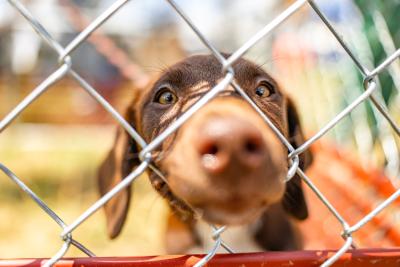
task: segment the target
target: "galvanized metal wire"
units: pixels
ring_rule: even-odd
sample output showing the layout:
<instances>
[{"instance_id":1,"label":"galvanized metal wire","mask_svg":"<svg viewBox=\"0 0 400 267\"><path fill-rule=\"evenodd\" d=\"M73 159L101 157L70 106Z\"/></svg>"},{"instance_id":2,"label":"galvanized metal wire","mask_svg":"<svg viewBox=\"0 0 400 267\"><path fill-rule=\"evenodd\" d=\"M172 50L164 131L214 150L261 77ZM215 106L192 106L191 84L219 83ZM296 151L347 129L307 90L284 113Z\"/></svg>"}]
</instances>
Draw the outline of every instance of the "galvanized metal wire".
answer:
<instances>
[{"instance_id":1,"label":"galvanized metal wire","mask_svg":"<svg viewBox=\"0 0 400 267\"><path fill-rule=\"evenodd\" d=\"M129 0L117 0L106 10L83 30L65 47L55 40L46 29L19 0L8 0L9 4L24 17L36 32L59 56L59 67L40 84L0 121L0 133L4 131L21 113L41 95L47 92L58 81L68 76L77 81L79 85L111 115L117 123L123 127L134 141L141 147L140 156L141 164L130 173L125 179L97 201L70 224L65 224L63 220L10 170L0 163L0 170L7 176L47 213L62 229L60 234L63 244L56 254L46 261L44 266L51 266L63 257L72 245L91 257L95 254L73 238L73 232L100 208L120 191L131 184L142 173L149 167L162 177L162 173L151 163L152 152L170 135L182 126L187 120L220 92L230 85L256 110L281 141L288 149L288 161L291 165L288 172L287 181L297 173L338 221L342 226L342 236L345 240L343 246L330 258L320 266L330 266L354 244L352 235L400 196L400 190L394 193L354 225L350 225L340 214L319 189L312 182L299 166L299 155L307 150L313 144L353 111L357 106L370 99L377 112L382 114L397 135L400 135L400 129L385 107L373 94L377 89L377 77L381 72L386 71L393 62L400 57L400 49L396 50L393 44L389 43L386 47L391 53L381 64L370 70L363 63L346 43L342 36L329 21L315 2L311 0L297 0L252 37L226 59L220 53L195 25L182 8L172 0L166 0L175 11L179 15L223 66L221 70L224 78L151 142L147 144L132 126L81 76L74 69L71 54L95 32L104 23L126 4ZM235 75L232 65L259 41L272 32L300 9L308 5L326 26L359 70L364 79L363 88L364 92L299 147L295 148L275 126L256 104L235 81ZM218 248L222 245L230 254L235 252L222 241L221 234L226 228L211 226L213 230L214 247L194 266L204 266L216 253ZM379 17L375 13L375 18L379 23Z\"/></svg>"}]
</instances>

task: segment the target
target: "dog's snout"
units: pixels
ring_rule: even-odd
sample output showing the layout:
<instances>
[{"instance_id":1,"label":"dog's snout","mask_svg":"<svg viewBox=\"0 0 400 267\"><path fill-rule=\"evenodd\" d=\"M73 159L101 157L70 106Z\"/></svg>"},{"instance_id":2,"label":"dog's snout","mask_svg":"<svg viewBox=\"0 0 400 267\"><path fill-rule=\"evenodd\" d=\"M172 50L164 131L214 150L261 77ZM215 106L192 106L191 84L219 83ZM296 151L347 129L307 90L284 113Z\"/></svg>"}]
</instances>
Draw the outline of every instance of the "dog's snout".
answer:
<instances>
[{"instance_id":1,"label":"dog's snout","mask_svg":"<svg viewBox=\"0 0 400 267\"><path fill-rule=\"evenodd\" d=\"M199 133L198 144L197 148L202 161L202 165L207 172L214 174L233 171L237 168L238 169L244 168L250 170L258 168L262 162L266 155L266 151L261 132L256 126L246 120L233 117L218 117L207 120Z\"/></svg>"}]
</instances>

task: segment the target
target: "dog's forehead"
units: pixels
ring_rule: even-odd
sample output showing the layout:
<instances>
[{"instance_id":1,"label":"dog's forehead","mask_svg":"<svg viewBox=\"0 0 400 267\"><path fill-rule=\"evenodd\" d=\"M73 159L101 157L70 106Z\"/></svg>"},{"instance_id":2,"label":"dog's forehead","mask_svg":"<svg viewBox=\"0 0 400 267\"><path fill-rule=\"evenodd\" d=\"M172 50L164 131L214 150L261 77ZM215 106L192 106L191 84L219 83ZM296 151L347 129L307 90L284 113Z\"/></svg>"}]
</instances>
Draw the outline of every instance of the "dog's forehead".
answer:
<instances>
[{"instance_id":1,"label":"dog's forehead","mask_svg":"<svg viewBox=\"0 0 400 267\"><path fill-rule=\"evenodd\" d=\"M156 87L166 83L184 89L200 83L207 83L211 86L215 85L224 75L222 71L222 65L213 55L198 55L189 57L180 62L177 63L166 70L159 78L154 87ZM235 79L241 84L252 82L256 77L263 76L271 80L273 79L263 70L260 67L249 61L244 59L239 59L233 66L235 74Z\"/></svg>"}]
</instances>

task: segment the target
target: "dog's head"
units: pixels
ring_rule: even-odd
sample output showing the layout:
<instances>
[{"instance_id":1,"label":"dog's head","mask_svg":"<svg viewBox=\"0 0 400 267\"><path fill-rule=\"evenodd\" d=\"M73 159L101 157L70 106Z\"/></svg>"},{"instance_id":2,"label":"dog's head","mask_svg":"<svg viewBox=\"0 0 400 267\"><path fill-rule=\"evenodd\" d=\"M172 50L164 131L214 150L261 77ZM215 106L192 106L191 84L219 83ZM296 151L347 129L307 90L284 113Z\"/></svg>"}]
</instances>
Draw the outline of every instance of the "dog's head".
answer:
<instances>
[{"instance_id":1,"label":"dog's head","mask_svg":"<svg viewBox=\"0 0 400 267\"><path fill-rule=\"evenodd\" d=\"M307 218L307 209L299 177L295 176L286 185L284 181L288 168L287 149L261 117L231 86L227 88L193 115L178 131L170 136L153 152L155 165L162 171L167 179L166 183L151 172L150 177L155 188L174 206L189 206L197 211L209 222L219 224L243 224L249 222L259 215L269 206L280 202L288 213L298 219ZM201 55L189 57L164 71L156 81L138 95L128 109L126 118L148 143L157 136L222 79L221 64L212 56ZM241 58L234 64L235 80L248 95L295 147L304 141L297 113L292 103L272 78L258 66ZM114 146L99 171L99 184L101 194L105 194L125 177L139 164L138 155L139 148L121 127L118 131ZM126 216L130 197L130 189L128 188L109 201L105 207L107 218L109 235L114 238L120 231ZM300 167L305 168L311 163L311 156L306 153L301 154Z\"/></svg>"}]
</instances>

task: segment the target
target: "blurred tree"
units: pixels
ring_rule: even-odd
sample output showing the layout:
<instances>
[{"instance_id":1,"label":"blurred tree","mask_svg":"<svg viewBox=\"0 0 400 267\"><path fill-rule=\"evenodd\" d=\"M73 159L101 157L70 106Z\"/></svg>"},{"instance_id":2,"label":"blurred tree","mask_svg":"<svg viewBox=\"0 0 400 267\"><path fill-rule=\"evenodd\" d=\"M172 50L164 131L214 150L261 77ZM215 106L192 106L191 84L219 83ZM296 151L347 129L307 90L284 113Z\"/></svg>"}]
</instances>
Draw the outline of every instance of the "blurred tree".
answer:
<instances>
[{"instance_id":1,"label":"blurred tree","mask_svg":"<svg viewBox=\"0 0 400 267\"><path fill-rule=\"evenodd\" d=\"M368 58L370 64L375 67L382 63L385 59L393 54L396 50L400 48L400 30L399 25L400 1L377 1L371 0L367 1L359 0L353 0L360 12L363 19L363 31L370 50ZM375 132L376 140L375 144L379 144L381 150L385 156L384 158L385 168L388 174L392 177L398 177L400 170L399 144L395 134L390 130L390 126L375 112L374 116L368 116L372 119L369 127ZM380 91L389 111L394 119L398 120L400 111L399 107L400 101L399 93L400 87L400 60L397 59L378 75L380 89L376 93ZM374 110L370 109L369 115L372 115Z\"/></svg>"},{"instance_id":2,"label":"blurred tree","mask_svg":"<svg viewBox=\"0 0 400 267\"><path fill-rule=\"evenodd\" d=\"M364 24L363 26L371 48L373 55L374 66L376 66L382 62L385 58L389 56L385 50L385 46L382 42L383 31L388 30L394 43L395 47L400 48L400 29L399 25L400 1L378 1L370 0L372 1L355 0L354 2L358 7L364 19ZM378 77L381 83L383 97L387 103L393 95L395 88L393 79L389 72L385 71ZM384 19L383 24L379 24L380 17Z\"/></svg>"}]
</instances>

